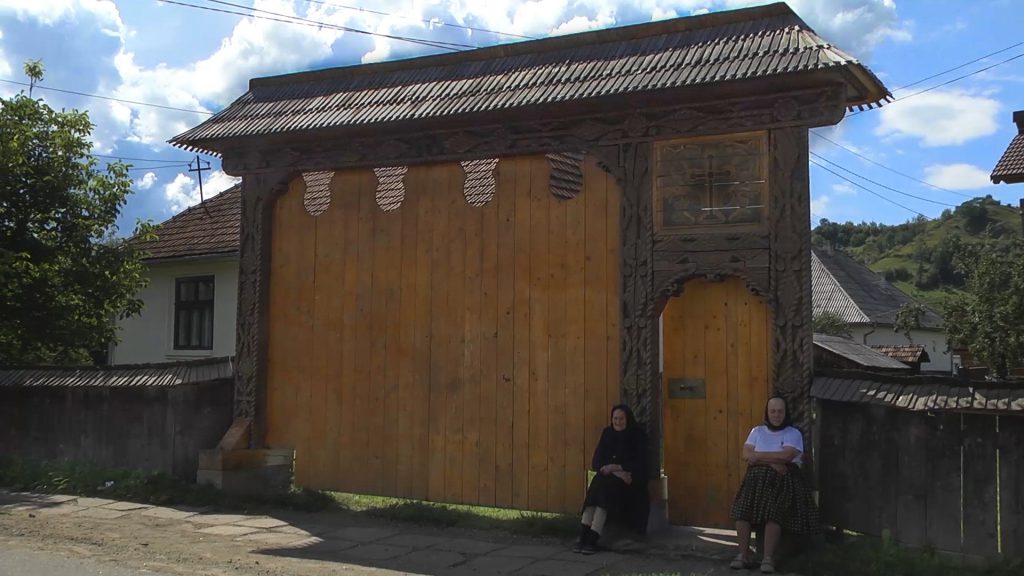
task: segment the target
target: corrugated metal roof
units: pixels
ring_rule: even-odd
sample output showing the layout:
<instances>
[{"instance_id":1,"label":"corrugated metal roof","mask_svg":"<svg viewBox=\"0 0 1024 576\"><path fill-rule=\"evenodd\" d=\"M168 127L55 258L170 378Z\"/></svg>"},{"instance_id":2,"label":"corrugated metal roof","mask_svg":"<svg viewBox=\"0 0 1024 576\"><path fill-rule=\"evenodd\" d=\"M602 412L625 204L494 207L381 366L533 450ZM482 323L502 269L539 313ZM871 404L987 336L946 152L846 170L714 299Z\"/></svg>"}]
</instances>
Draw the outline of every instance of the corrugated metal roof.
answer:
<instances>
[{"instance_id":1,"label":"corrugated metal roof","mask_svg":"<svg viewBox=\"0 0 1024 576\"><path fill-rule=\"evenodd\" d=\"M409 120L447 118L476 112L502 110L796 73L823 70L843 71L839 79L848 85L848 106L872 106L890 96L880 81L854 58L824 41L783 3L503 45L452 54L444 54L383 63L338 68L251 80L248 93L203 123L173 138L170 143L189 149L218 153L220 140L332 128L378 125Z\"/></svg>"},{"instance_id":2,"label":"corrugated metal roof","mask_svg":"<svg viewBox=\"0 0 1024 576\"><path fill-rule=\"evenodd\" d=\"M896 314L902 305L916 305L921 304L904 293L870 269L842 252L813 249L812 254L812 305L814 315L831 312L850 324L861 324L872 323L892 326L895 321ZM921 320L921 328L936 329L942 327L942 318L933 310L927 308Z\"/></svg>"},{"instance_id":3,"label":"corrugated metal roof","mask_svg":"<svg viewBox=\"0 0 1024 576\"><path fill-rule=\"evenodd\" d=\"M0 387L137 387L174 386L233 378L233 359L229 357L215 358L190 361L101 367L62 368L56 367L0 369Z\"/></svg>"},{"instance_id":4,"label":"corrugated metal roof","mask_svg":"<svg viewBox=\"0 0 1024 576\"><path fill-rule=\"evenodd\" d=\"M811 396L820 400L883 405L914 411L952 411L959 410L1005 412L1024 412L1024 385L1009 383L966 383L950 377L889 375L868 374L851 371L847 374L837 373L816 376L812 384Z\"/></svg>"},{"instance_id":5,"label":"corrugated metal roof","mask_svg":"<svg viewBox=\"0 0 1024 576\"><path fill-rule=\"evenodd\" d=\"M845 338L821 334L813 334L813 342L815 346L829 351L865 368L874 368L890 370L910 370L907 365L877 351L870 347Z\"/></svg>"},{"instance_id":6,"label":"corrugated metal roof","mask_svg":"<svg viewBox=\"0 0 1024 576\"><path fill-rule=\"evenodd\" d=\"M871 348L889 357L904 363L914 363L929 362L930 358L924 345L872 345Z\"/></svg>"}]
</instances>

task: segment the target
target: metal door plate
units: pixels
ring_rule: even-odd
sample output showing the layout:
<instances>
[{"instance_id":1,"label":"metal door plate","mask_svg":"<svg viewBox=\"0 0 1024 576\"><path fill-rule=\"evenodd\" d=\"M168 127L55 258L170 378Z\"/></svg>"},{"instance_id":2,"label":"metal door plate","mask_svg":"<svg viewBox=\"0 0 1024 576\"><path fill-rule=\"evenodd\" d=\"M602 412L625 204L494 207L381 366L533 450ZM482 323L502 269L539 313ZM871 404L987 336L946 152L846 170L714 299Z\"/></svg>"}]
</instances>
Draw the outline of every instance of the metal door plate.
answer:
<instances>
[{"instance_id":1,"label":"metal door plate","mask_svg":"<svg viewBox=\"0 0 1024 576\"><path fill-rule=\"evenodd\" d=\"M705 399L705 379L683 378L670 378L668 381L668 394L670 399Z\"/></svg>"}]
</instances>

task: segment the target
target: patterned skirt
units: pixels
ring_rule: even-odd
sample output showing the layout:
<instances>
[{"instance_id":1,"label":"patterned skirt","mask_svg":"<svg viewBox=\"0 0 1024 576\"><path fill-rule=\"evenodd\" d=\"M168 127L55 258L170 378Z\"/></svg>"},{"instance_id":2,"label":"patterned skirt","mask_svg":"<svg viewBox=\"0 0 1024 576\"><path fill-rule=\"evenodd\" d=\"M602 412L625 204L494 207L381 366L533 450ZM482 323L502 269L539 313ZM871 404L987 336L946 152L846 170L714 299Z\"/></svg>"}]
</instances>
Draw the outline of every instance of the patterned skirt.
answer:
<instances>
[{"instance_id":1,"label":"patterned skirt","mask_svg":"<svg viewBox=\"0 0 1024 576\"><path fill-rule=\"evenodd\" d=\"M787 464L787 474L781 475L768 465L756 465L748 467L741 486L733 504L730 515L733 520L744 520L756 526L771 521L778 523L784 532L796 534L812 534L820 531L818 511L800 468L794 464Z\"/></svg>"}]
</instances>

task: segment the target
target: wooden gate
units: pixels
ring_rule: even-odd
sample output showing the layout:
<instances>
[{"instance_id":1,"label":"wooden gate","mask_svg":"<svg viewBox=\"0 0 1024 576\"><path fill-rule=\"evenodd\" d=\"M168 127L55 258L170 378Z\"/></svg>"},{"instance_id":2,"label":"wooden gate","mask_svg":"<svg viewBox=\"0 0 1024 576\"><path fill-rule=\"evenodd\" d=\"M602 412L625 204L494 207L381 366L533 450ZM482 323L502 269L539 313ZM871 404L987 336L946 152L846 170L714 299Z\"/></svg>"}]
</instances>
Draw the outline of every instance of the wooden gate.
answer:
<instances>
[{"instance_id":1,"label":"wooden gate","mask_svg":"<svg viewBox=\"0 0 1024 576\"><path fill-rule=\"evenodd\" d=\"M663 313L664 395L664 456L668 487L669 517L672 524L720 527L729 526L729 509L746 467L740 458L743 443L751 427L763 419L763 408L770 390L770 314L764 300L751 293L740 278L730 278L721 282L694 280L687 282L680 297L670 299Z\"/></svg>"}]
</instances>

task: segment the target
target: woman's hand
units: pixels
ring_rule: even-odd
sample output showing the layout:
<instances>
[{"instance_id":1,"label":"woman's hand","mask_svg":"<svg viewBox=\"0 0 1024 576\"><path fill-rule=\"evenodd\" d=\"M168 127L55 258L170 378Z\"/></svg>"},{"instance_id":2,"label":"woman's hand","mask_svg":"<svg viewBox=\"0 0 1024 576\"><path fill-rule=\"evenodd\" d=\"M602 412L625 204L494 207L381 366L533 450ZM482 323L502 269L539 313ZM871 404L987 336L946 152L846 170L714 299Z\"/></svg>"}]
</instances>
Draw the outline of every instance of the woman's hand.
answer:
<instances>
[{"instance_id":1,"label":"woman's hand","mask_svg":"<svg viewBox=\"0 0 1024 576\"><path fill-rule=\"evenodd\" d=\"M600 468L600 473L604 475L608 475L622 470L621 466L617 464L606 464Z\"/></svg>"},{"instance_id":2,"label":"woman's hand","mask_svg":"<svg viewBox=\"0 0 1024 576\"><path fill-rule=\"evenodd\" d=\"M752 452L745 456L744 460L745 459L748 465L752 466L760 462L756 452Z\"/></svg>"},{"instance_id":3,"label":"woman's hand","mask_svg":"<svg viewBox=\"0 0 1024 576\"><path fill-rule=\"evenodd\" d=\"M613 472L613 475L620 479L628 485L632 483L632 476L630 472L625 471L620 469Z\"/></svg>"},{"instance_id":4,"label":"woman's hand","mask_svg":"<svg viewBox=\"0 0 1024 576\"><path fill-rule=\"evenodd\" d=\"M771 463L770 466L780 475L786 475L788 471L787 465L775 463Z\"/></svg>"}]
</instances>

